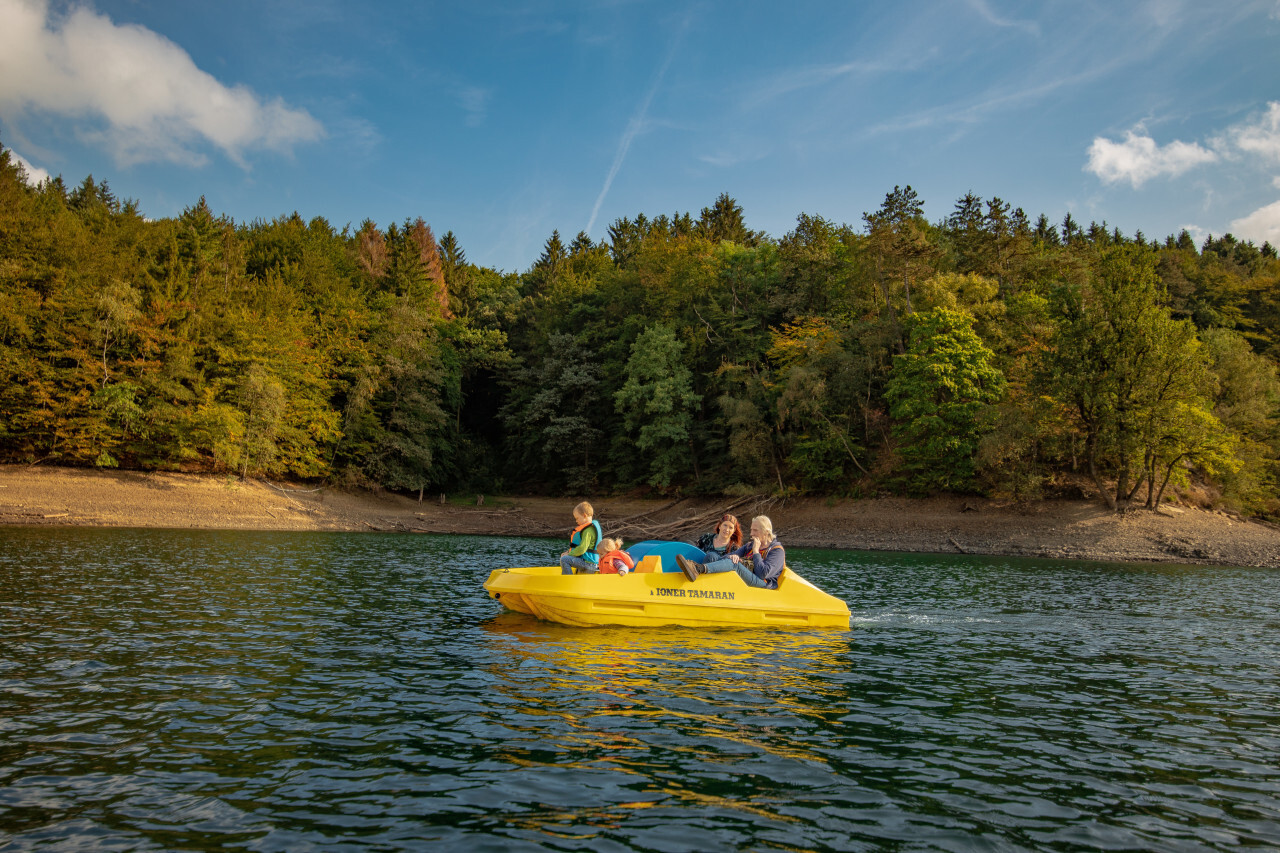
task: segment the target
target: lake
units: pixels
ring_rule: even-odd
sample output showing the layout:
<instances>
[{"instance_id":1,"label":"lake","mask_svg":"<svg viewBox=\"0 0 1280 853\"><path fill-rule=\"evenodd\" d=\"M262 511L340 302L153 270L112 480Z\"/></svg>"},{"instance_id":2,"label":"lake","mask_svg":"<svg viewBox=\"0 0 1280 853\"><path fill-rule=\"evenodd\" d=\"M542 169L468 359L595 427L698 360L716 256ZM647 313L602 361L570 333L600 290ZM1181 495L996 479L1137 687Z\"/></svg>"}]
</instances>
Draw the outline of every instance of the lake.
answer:
<instances>
[{"instance_id":1,"label":"lake","mask_svg":"<svg viewBox=\"0 0 1280 853\"><path fill-rule=\"evenodd\" d=\"M792 549L790 565L851 605L850 631L566 628L503 612L479 586L491 568L552 563L561 543L531 538L0 527L0 850L401 850L1195 850L1280 845L1280 583L1276 571Z\"/></svg>"}]
</instances>

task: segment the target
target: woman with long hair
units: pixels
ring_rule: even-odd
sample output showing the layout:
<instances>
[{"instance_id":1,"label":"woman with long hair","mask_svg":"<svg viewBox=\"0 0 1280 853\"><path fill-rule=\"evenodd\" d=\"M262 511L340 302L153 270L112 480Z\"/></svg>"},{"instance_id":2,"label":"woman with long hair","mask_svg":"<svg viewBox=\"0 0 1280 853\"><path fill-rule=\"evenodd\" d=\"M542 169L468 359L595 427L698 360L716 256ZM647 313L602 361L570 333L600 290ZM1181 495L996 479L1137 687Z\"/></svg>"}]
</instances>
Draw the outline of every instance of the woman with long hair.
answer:
<instances>
[{"instance_id":1,"label":"woman with long hair","mask_svg":"<svg viewBox=\"0 0 1280 853\"><path fill-rule=\"evenodd\" d=\"M737 518L733 514L725 513L717 524L713 532L705 534L697 540L697 547L704 552L705 561L711 562L722 558L727 554L741 547L742 543L742 531Z\"/></svg>"}]
</instances>

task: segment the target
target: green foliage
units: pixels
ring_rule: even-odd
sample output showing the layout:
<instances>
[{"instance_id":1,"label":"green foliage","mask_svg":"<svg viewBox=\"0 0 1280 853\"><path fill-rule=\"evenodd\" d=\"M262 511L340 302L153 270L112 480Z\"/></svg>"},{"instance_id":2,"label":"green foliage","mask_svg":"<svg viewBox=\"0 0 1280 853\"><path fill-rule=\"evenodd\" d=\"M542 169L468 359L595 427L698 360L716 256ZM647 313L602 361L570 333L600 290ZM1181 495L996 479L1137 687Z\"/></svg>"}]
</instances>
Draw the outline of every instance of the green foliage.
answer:
<instances>
[{"instance_id":1,"label":"green foliage","mask_svg":"<svg viewBox=\"0 0 1280 853\"><path fill-rule=\"evenodd\" d=\"M701 398L692 390L692 374L682 361L683 346L669 327L656 325L645 330L631 347L631 355L626 364L626 381L614 396L625 432L632 440L634 448L648 462L647 483L664 489L693 470L692 460L691 427L693 412Z\"/></svg>"},{"instance_id":2,"label":"green foliage","mask_svg":"<svg viewBox=\"0 0 1280 853\"><path fill-rule=\"evenodd\" d=\"M429 314L412 306L406 298L389 300L370 342L370 350L379 354L378 360L366 363L357 377L347 403L341 461L356 468L359 477L390 488L419 491L432 482L433 449L436 437L448 422L440 401L444 378L437 333Z\"/></svg>"},{"instance_id":3,"label":"green foliage","mask_svg":"<svg viewBox=\"0 0 1280 853\"><path fill-rule=\"evenodd\" d=\"M974 487L974 457L982 436L982 416L987 406L999 400L1005 389L1004 377L993 364L994 356L973 330L973 320L969 315L940 307L925 313L913 315L908 320L910 340L907 352L897 358L886 391L910 487L918 493L935 489L965 491Z\"/></svg>"},{"instance_id":4,"label":"green foliage","mask_svg":"<svg viewBox=\"0 0 1280 853\"><path fill-rule=\"evenodd\" d=\"M1093 274L1084 288L1060 287L1056 298L1057 326L1043 365L1042 386L1065 405L1083 442L1089 471L1110 506L1124 509L1145 480L1151 490L1157 470L1169 461L1195 454L1205 429L1197 413L1204 409L1207 384L1206 364L1193 328L1188 321L1176 320L1161 303L1154 258L1146 248L1122 245L1099 254ZM1104 481L1114 479L1114 492L1104 487ZM1187 426L1180 440L1178 423Z\"/></svg>"},{"instance_id":5,"label":"green foliage","mask_svg":"<svg viewBox=\"0 0 1280 853\"><path fill-rule=\"evenodd\" d=\"M855 227L806 212L780 240L750 229L744 208L724 193L702 210L618 219L602 241L553 232L528 270L509 273L473 265L452 231L440 238L419 218L338 231L321 217L235 223L200 199L173 218L149 220L95 177L27 186L15 159L0 146L0 460L330 479L404 491L517 488L548 492L618 490L639 484L665 490L853 493L983 488L995 494L1034 498L1076 468L1088 468L1112 504L1157 503L1165 487L1191 475L1221 488L1225 500L1253 512L1280 513L1277 359L1280 351L1280 262L1274 250L1222 235L1197 246L1185 232L1158 244L1101 223L1029 218L1004 200L967 194L946 218L931 224L914 189L898 186Z\"/></svg>"},{"instance_id":6,"label":"green foliage","mask_svg":"<svg viewBox=\"0 0 1280 853\"><path fill-rule=\"evenodd\" d=\"M1235 467L1224 466L1220 474L1226 499L1238 507L1251 511L1270 511L1276 500L1276 484L1280 476L1280 384L1275 363L1251 350L1243 335L1225 330L1208 330L1201 335L1215 382L1211 411L1236 442L1234 455L1239 464Z\"/></svg>"},{"instance_id":7,"label":"green foliage","mask_svg":"<svg viewBox=\"0 0 1280 853\"><path fill-rule=\"evenodd\" d=\"M263 473L268 470L278 451L276 442L285 408L285 387L258 363L249 367L240 388L240 406L243 416L243 433L239 458L242 479L252 473Z\"/></svg>"},{"instance_id":8,"label":"green foliage","mask_svg":"<svg viewBox=\"0 0 1280 853\"><path fill-rule=\"evenodd\" d=\"M862 406L857 392L866 382L860 360L846 348L837 329L823 317L809 317L774 332L768 359L774 369L772 386L775 391L779 441L790 464L790 473L804 490L836 490L859 472L867 474L860 458L865 455L857 431Z\"/></svg>"},{"instance_id":9,"label":"green foliage","mask_svg":"<svg viewBox=\"0 0 1280 853\"><path fill-rule=\"evenodd\" d=\"M601 370L588 349L567 334L554 334L547 342L548 350L535 366L521 366L511 371L511 388L502 412L511 458L521 460L520 473L526 483L541 482L582 493L595 487L602 416Z\"/></svg>"}]
</instances>

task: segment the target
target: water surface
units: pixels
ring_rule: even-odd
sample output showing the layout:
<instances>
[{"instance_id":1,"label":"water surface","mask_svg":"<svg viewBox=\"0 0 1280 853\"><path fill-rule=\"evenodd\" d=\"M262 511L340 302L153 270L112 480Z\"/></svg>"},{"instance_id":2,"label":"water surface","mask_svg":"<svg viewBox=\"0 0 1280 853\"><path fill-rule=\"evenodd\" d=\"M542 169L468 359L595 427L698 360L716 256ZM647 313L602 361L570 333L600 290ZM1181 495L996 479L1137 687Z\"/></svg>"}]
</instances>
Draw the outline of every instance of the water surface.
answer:
<instances>
[{"instance_id":1,"label":"water surface","mask_svg":"<svg viewBox=\"0 0 1280 853\"><path fill-rule=\"evenodd\" d=\"M0 849L115 849L821 850L1214 849L1280 845L1280 594L1275 571L793 550L790 562L816 584L850 602L850 631L566 628L501 611L479 587L490 568L551 562L560 545L542 540L471 537L0 528Z\"/></svg>"}]
</instances>

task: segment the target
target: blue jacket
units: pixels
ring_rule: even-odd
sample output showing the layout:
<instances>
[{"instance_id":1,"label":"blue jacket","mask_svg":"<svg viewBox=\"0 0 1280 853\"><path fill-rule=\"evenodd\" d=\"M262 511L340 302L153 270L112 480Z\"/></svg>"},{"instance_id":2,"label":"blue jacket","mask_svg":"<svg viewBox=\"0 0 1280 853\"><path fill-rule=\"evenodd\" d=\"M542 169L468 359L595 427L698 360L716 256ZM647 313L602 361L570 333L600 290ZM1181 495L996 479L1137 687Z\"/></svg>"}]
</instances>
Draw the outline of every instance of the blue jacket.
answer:
<instances>
[{"instance_id":1,"label":"blue jacket","mask_svg":"<svg viewBox=\"0 0 1280 853\"><path fill-rule=\"evenodd\" d=\"M730 553L736 554L744 564L748 566L755 576L766 582L769 589L778 589L778 580L785 566L785 550L779 541L775 538L764 550L759 556L754 556L748 561L747 557L752 553L751 541L745 542L742 547Z\"/></svg>"}]
</instances>

